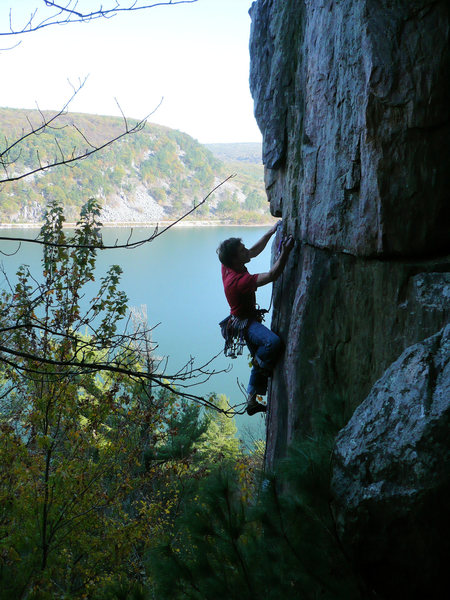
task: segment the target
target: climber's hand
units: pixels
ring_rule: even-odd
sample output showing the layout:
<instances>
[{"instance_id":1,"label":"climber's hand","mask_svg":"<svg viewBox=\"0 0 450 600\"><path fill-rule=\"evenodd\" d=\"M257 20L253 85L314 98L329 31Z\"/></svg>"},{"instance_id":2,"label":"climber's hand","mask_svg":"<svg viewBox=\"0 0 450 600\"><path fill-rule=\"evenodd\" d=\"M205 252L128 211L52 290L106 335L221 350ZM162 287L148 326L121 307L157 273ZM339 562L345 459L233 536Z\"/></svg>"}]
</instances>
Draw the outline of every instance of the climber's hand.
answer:
<instances>
[{"instance_id":1,"label":"climber's hand","mask_svg":"<svg viewBox=\"0 0 450 600\"><path fill-rule=\"evenodd\" d=\"M277 259L271 268L269 272L265 273L261 273L257 275L257 287L265 285L278 279L281 274L287 263L289 254L294 246L294 238L290 235L283 242L281 251Z\"/></svg>"},{"instance_id":2,"label":"climber's hand","mask_svg":"<svg viewBox=\"0 0 450 600\"><path fill-rule=\"evenodd\" d=\"M283 242L283 250L286 252L290 252L294 246L295 242L295 241L292 235L289 235L287 239Z\"/></svg>"},{"instance_id":3,"label":"climber's hand","mask_svg":"<svg viewBox=\"0 0 450 600\"><path fill-rule=\"evenodd\" d=\"M279 229L277 228L282 226L282 220L278 220L269 231L271 235L275 234L277 231Z\"/></svg>"}]
</instances>

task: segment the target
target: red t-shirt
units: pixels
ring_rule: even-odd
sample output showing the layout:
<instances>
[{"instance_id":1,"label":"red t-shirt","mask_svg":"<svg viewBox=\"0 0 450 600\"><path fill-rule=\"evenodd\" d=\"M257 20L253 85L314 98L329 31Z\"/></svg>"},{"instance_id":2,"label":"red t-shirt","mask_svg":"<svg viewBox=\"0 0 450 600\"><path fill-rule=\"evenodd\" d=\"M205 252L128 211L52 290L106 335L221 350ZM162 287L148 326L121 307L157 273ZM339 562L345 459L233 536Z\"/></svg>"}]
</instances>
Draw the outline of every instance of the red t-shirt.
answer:
<instances>
[{"instance_id":1,"label":"red t-shirt","mask_svg":"<svg viewBox=\"0 0 450 600\"><path fill-rule=\"evenodd\" d=\"M231 310L231 314L243 318L254 317L256 310L256 297L255 293L257 288L257 280L258 274L250 275L245 267L243 272L238 273L222 264L222 276L225 294Z\"/></svg>"}]
</instances>

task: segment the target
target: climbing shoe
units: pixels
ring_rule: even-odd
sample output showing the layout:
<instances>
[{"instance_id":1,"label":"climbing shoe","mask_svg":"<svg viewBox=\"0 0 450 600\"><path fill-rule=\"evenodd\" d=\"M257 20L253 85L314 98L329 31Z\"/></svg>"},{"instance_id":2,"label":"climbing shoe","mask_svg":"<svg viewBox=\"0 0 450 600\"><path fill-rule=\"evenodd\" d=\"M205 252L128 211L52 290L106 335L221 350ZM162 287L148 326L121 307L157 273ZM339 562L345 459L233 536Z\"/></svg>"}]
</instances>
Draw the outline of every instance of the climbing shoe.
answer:
<instances>
[{"instance_id":1,"label":"climbing shoe","mask_svg":"<svg viewBox=\"0 0 450 600\"><path fill-rule=\"evenodd\" d=\"M262 412L266 412L267 410L267 405L262 404L257 400L258 396L255 394L251 394L248 399L248 401L246 409L247 414L251 416L257 413Z\"/></svg>"}]
</instances>

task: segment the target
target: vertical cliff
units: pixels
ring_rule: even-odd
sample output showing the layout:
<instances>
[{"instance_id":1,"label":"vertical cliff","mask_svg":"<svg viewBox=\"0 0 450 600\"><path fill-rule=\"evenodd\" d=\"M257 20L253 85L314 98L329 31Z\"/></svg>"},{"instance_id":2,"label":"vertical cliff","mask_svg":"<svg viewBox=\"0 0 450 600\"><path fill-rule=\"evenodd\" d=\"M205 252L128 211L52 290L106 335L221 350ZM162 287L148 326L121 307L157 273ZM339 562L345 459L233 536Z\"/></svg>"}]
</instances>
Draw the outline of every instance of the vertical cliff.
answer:
<instances>
[{"instance_id":1,"label":"vertical cliff","mask_svg":"<svg viewBox=\"0 0 450 600\"><path fill-rule=\"evenodd\" d=\"M312 412L333 394L342 396L353 410L365 399L374 383L405 348L436 333L449 320L450 256L450 93L449 4L447 0L257 0L251 8L251 85L257 121L262 132L266 187L272 213L283 218L285 233L293 234L297 243L282 278L275 285L273 328L286 342L285 357L274 375L270 391L268 423L268 464L283 456L292 439L309 431Z\"/></svg>"},{"instance_id":2,"label":"vertical cliff","mask_svg":"<svg viewBox=\"0 0 450 600\"><path fill-rule=\"evenodd\" d=\"M447 564L450 534L448 507L450 460L450 332L448 324L450 315L450 3L443 0L259 0L251 6L251 85L257 119L262 132L266 187L272 213L283 218L285 234L293 234L297 242L282 277L275 284L273 328L287 343L283 360L276 369L270 389L267 440L267 463L272 467L294 440L311 432L314 412L334 397L344 398L352 418L339 435L335 446L332 489L337 531L353 565L377 598L443 598L448 588Z\"/></svg>"}]
</instances>

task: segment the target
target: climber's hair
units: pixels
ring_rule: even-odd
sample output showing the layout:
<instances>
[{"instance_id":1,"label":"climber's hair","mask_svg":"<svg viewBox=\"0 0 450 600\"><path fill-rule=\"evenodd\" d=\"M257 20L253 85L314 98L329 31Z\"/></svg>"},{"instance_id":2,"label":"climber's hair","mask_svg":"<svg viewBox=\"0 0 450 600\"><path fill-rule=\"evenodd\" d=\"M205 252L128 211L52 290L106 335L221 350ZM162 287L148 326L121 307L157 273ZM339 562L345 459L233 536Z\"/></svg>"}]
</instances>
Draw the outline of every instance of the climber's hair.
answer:
<instances>
[{"instance_id":1,"label":"climber's hair","mask_svg":"<svg viewBox=\"0 0 450 600\"><path fill-rule=\"evenodd\" d=\"M238 248L242 242L242 239L233 237L225 240L221 243L217 249L217 252L220 262L227 267L230 268L232 267L233 260L236 254Z\"/></svg>"}]
</instances>

